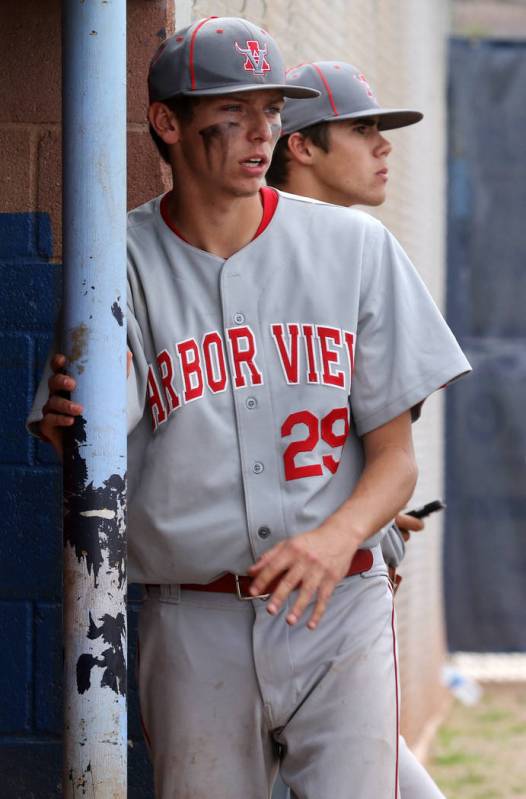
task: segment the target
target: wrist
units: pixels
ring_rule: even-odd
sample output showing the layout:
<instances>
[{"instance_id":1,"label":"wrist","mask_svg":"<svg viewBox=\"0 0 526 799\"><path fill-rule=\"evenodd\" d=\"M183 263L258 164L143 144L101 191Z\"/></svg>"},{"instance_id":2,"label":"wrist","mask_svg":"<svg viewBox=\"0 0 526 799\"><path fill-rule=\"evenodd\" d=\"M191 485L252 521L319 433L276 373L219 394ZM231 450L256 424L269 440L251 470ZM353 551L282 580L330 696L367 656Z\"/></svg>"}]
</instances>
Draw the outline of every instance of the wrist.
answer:
<instances>
[{"instance_id":1,"label":"wrist","mask_svg":"<svg viewBox=\"0 0 526 799\"><path fill-rule=\"evenodd\" d=\"M349 544L357 548L367 539L368 535L367 531L359 526L355 518L350 518L348 513L342 511L338 511L325 522L320 528L322 531L326 530L344 540Z\"/></svg>"}]
</instances>

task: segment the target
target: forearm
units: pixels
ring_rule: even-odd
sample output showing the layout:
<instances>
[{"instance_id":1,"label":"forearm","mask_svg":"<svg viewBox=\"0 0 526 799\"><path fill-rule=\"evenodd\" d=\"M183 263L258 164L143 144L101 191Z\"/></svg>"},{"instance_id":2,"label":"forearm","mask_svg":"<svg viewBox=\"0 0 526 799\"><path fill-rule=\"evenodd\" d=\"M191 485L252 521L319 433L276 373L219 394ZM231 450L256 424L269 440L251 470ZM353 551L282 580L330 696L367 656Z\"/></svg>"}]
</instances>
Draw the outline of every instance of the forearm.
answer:
<instances>
[{"instance_id":1,"label":"forearm","mask_svg":"<svg viewBox=\"0 0 526 799\"><path fill-rule=\"evenodd\" d=\"M365 541L392 520L412 495L417 480L417 468L411 441L404 445L389 443L368 454L365 468L350 497L337 511L328 518L322 527L329 525L340 529L342 533L352 538L357 546L361 546Z\"/></svg>"},{"instance_id":2,"label":"forearm","mask_svg":"<svg viewBox=\"0 0 526 799\"><path fill-rule=\"evenodd\" d=\"M254 596L264 593L278 576L283 575L267 606L269 613L276 613L294 588L300 584L300 592L287 618L288 624L295 624L315 593L317 601L307 626L313 630L322 616L335 585L347 575L353 556L361 545L395 516L411 495L416 481L417 472L412 443L410 413L407 411L384 425L364 435L365 467L349 499L318 528L304 532L280 542L265 552L249 570L254 579L249 592Z\"/></svg>"}]
</instances>

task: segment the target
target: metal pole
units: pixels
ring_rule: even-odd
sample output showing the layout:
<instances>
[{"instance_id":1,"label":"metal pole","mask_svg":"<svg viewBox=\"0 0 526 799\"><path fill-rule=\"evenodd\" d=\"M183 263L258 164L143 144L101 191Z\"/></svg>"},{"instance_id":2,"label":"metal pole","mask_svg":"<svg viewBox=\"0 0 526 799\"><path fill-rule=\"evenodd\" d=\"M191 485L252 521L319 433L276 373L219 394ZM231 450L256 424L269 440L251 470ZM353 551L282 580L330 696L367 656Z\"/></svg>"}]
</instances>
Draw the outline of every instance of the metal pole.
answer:
<instances>
[{"instance_id":1,"label":"metal pole","mask_svg":"<svg viewBox=\"0 0 526 799\"><path fill-rule=\"evenodd\" d=\"M126 447L126 342L124 312L126 300L125 251L126 217L126 0L63 0L63 224L65 281L63 347L68 359L68 370L78 382L73 399L83 404L85 411L66 435L64 459L64 608L65 706L63 795L68 798L86 796L98 799L126 799L127 750L126 689L126 556L125 521Z\"/></svg>"}]
</instances>

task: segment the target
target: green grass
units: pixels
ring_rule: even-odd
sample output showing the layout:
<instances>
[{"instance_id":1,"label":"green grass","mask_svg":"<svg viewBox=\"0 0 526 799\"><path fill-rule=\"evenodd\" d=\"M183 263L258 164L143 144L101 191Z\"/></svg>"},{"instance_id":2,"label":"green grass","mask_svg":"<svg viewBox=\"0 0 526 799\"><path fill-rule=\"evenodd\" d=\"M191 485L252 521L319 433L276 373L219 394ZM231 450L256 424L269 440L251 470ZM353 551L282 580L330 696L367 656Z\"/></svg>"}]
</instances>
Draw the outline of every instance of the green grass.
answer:
<instances>
[{"instance_id":1,"label":"green grass","mask_svg":"<svg viewBox=\"0 0 526 799\"><path fill-rule=\"evenodd\" d=\"M477 706L465 707L455 700L448 718L438 732L427 764L429 771L448 799L526 799L526 688L526 684L514 685L485 685L483 697Z\"/></svg>"},{"instance_id":2,"label":"green grass","mask_svg":"<svg viewBox=\"0 0 526 799\"><path fill-rule=\"evenodd\" d=\"M435 761L437 765L444 766L448 766L462 764L468 764L479 759L476 756L462 752L449 752L449 753L437 755Z\"/></svg>"}]
</instances>

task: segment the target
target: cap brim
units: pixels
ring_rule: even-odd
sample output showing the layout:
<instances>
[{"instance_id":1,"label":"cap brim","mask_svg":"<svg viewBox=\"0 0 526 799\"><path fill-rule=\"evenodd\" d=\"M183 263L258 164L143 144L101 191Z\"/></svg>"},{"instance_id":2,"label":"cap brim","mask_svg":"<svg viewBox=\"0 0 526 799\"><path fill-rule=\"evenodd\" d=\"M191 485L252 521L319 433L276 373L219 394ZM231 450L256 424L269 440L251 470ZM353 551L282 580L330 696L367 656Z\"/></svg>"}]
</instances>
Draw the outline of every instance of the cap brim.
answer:
<instances>
[{"instance_id":1,"label":"cap brim","mask_svg":"<svg viewBox=\"0 0 526 799\"><path fill-rule=\"evenodd\" d=\"M258 90L279 90L283 92L284 97L299 99L315 98L320 96L321 92L315 89L309 87L295 86L284 84L266 84L258 83L256 84L230 84L225 86L208 89L203 89L185 92L181 93L187 96L206 96L223 95Z\"/></svg>"},{"instance_id":2,"label":"cap brim","mask_svg":"<svg viewBox=\"0 0 526 799\"><path fill-rule=\"evenodd\" d=\"M358 118L379 117L378 129L385 130L399 128L415 124L423 118L423 113L417 111L405 109L375 109L373 108L342 115L328 117L323 121L334 121Z\"/></svg>"},{"instance_id":3,"label":"cap brim","mask_svg":"<svg viewBox=\"0 0 526 799\"><path fill-rule=\"evenodd\" d=\"M359 119L373 117L379 117L379 130L388 130L412 125L418 122L423 118L423 114L417 111L405 109L393 109L369 108L346 114L333 115L335 114L326 115L324 114L315 116L302 122L301 127L298 127L298 123L291 120L288 125L285 117L281 135L287 135L294 132L300 131L306 127L323 122L335 122L350 119Z\"/></svg>"}]
</instances>

